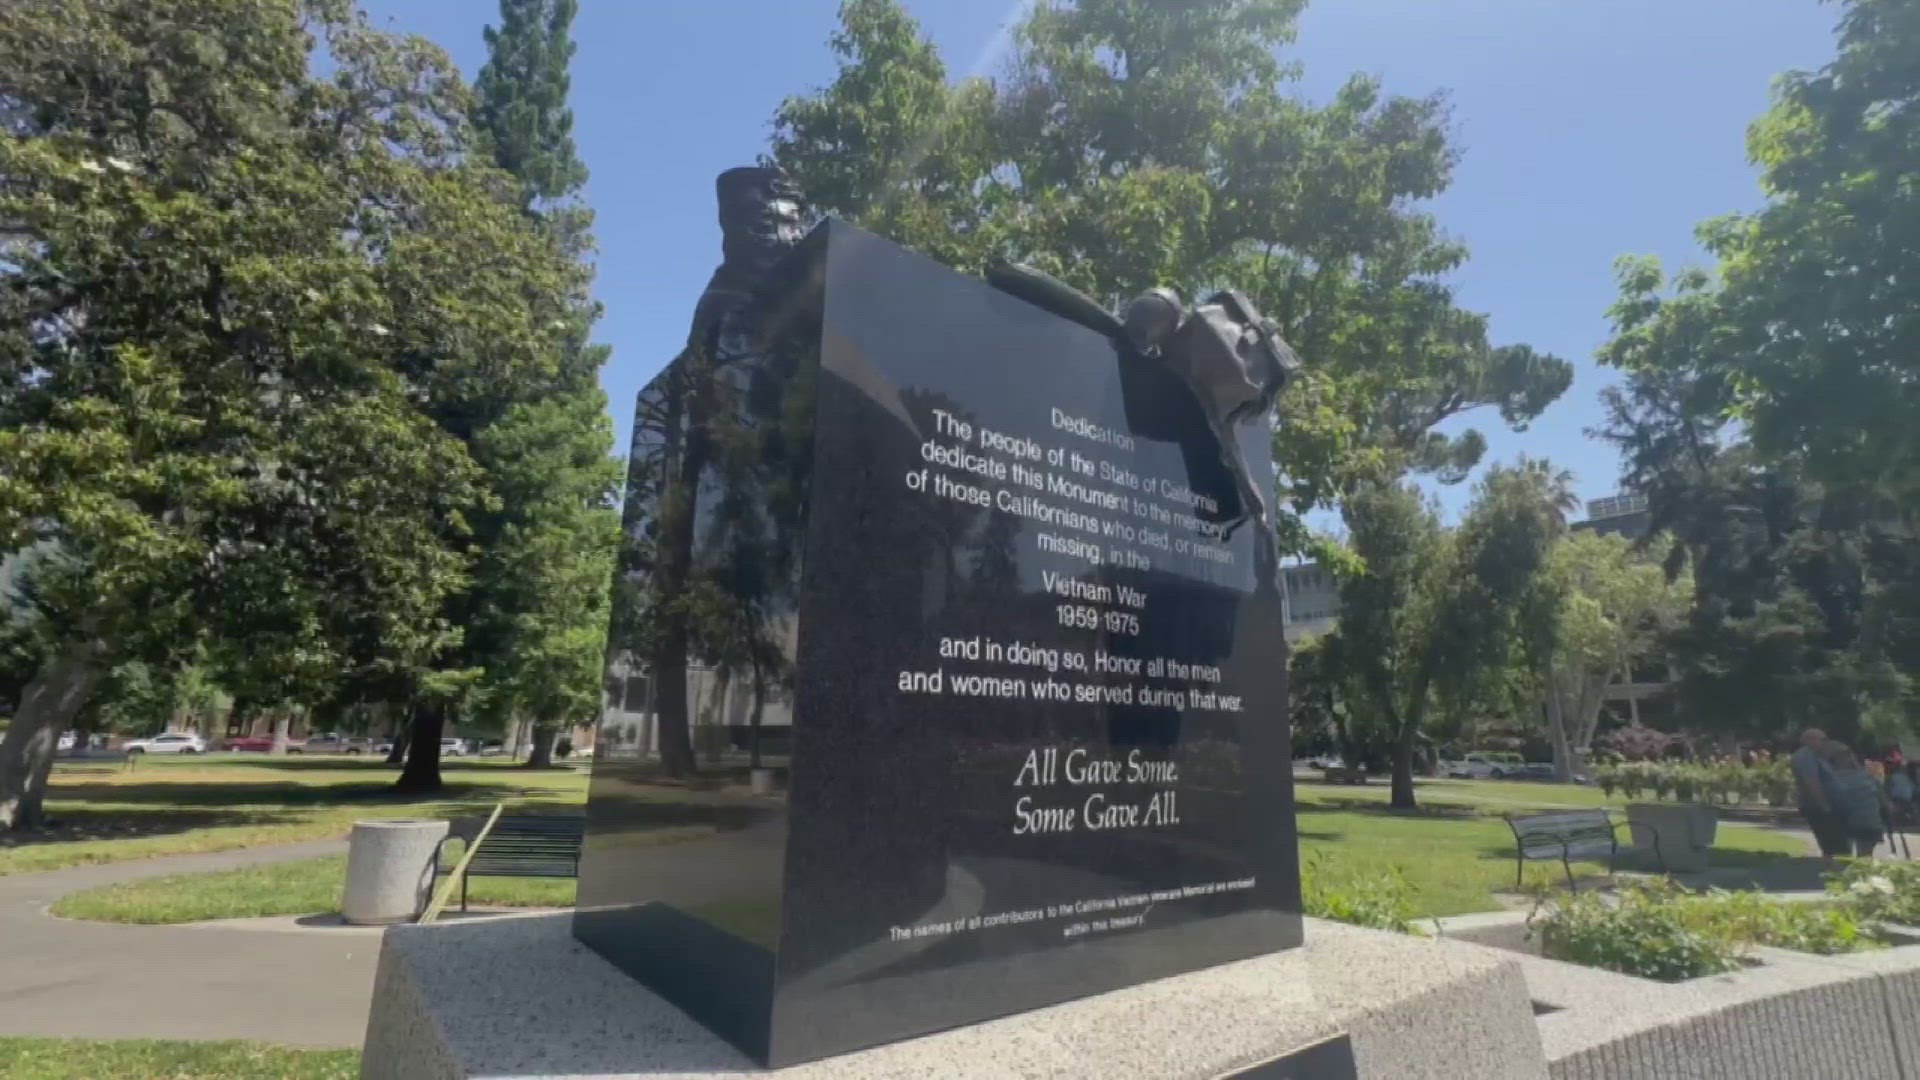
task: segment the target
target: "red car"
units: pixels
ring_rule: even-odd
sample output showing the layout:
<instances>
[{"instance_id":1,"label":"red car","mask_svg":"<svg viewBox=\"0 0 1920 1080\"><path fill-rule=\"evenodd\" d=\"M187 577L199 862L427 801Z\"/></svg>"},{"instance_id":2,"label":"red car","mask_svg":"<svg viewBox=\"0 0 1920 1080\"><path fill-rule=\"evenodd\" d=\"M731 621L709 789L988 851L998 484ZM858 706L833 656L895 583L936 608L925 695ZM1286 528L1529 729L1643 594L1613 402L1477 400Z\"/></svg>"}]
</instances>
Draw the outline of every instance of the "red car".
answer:
<instances>
[{"instance_id":1,"label":"red car","mask_svg":"<svg viewBox=\"0 0 1920 1080\"><path fill-rule=\"evenodd\" d=\"M270 736L242 736L230 738L224 741L223 748L228 751L235 752L267 752L271 750L274 739Z\"/></svg>"}]
</instances>

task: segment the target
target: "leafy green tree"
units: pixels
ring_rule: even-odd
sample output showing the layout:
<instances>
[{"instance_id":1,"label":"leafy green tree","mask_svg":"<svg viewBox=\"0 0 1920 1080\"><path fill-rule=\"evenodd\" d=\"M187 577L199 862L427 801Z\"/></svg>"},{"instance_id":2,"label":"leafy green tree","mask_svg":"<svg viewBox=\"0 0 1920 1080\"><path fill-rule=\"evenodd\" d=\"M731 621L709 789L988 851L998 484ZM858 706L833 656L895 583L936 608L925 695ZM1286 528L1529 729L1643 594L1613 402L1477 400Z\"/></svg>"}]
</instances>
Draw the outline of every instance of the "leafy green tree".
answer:
<instances>
[{"instance_id":1,"label":"leafy green tree","mask_svg":"<svg viewBox=\"0 0 1920 1080\"><path fill-rule=\"evenodd\" d=\"M0 551L50 542L71 567L44 588L38 607L51 626L49 648L0 747L0 828L36 824L52 744L115 664L252 639L298 644L301 679L377 671L410 700L448 692L441 659L460 639L445 603L464 582L471 555L456 542L487 495L468 449L472 434L554 381L575 271L551 236L527 224L514 183L469 153L468 94L438 48L370 30L344 0L203 0L166 6L126 0L23 0L0 11L0 245ZM325 78L309 69L316 51L332 61Z\"/></svg>"},{"instance_id":2,"label":"leafy green tree","mask_svg":"<svg viewBox=\"0 0 1920 1080\"><path fill-rule=\"evenodd\" d=\"M1566 390L1571 366L1522 346L1490 346L1485 317L1459 309L1442 278L1466 256L1416 204L1445 190L1457 153L1447 142L1445 100L1389 97L1372 78L1355 77L1323 108L1287 93L1291 71L1274 53L1292 41L1301 0L1051 0L1039 4L1013 29L1014 53L997 79L949 84L946 67L896 0L846 0L831 46L842 62L835 80L814 95L789 98L776 115L772 155L819 207L974 272L998 256L1035 264L1110 302L1159 284L1195 293L1230 282L1278 319L1310 370L1283 401L1275 451L1291 513L1281 524L1285 546L1298 551L1309 543L1298 516L1333 504L1348 490L1418 471L1451 482L1465 478L1484 453L1485 439L1472 430L1449 438L1437 426L1476 410L1493 407L1509 425L1522 426Z\"/></svg>"},{"instance_id":3,"label":"leafy green tree","mask_svg":"<svg viewBox=\"0 0 1920 1080\"><path fill-rule=\"evenodd\" d=\"M1635 662L1660 654L1690 606L1693 584L1689 576L1669 577L1661 566L1625 537L1582 531L1569 535L1552 548L1538 594L1539 608L1523 616L1529 703L1544 708L1557 776L1566 781L1580 767L1597 731L1607 686L1629 679Z\"/></svg>"},{"instance_id":4,"label":"leafy green tree","mask_svg":"<svg viewBox=\"0 0 1920 1080\"><path fill-rule=\"evenodd\" d=\"M603 397L578 392L520 406L479 441L478 456L500 498L502 519L476 569L476 588L485 598L480 637L490 645L486 685L500 700L516 731L521 720L535 718L531 766L549 765L559 721L592 717L598 708L610 584L618 531L618 514L608 499L617 482L617 464L606 452L612 437Z\"/></svg>"},{"instance_id":5,"label":"leafy green tree","mask_svg":"<svg viewBox=\"0 0 1920 1080\"><path fill-rule=\"evenodd\" d=\"M1920 564L1920 439L1911 420L1920 402L1915 376L1920 360L1920 250L1900 224L1920 216L1920 114L1910 106L1920 90L1920 4L1912 0L1842 0L1835 60L1816 72L1790 72L1777 81L1771 109L1750 128L1748 146L1767 198L1761 210L1706 222L1698 234L1716 265L1667 278L1651 259L1624 259L1612 338L1600 356L1627 374L1626 385L1610 398L1609 433L1627 453L1629 480L1648 492L1656 522L1673 533L1675 563L1692 565L1697 601L1677 645L1686 709L1703 721L1753 733L1812 723L1846 732L1912 730L1920 649L1915 567Z\"/></svg>"},{"instance_id":6,"label":"leafy green tree","mask_svg":"<svg viewBox=\"0 0 1920 1080\"><path fill-rule=\"evenodd\" d=\"M1465 705L1483 699L1488 680L1510 664L1520 645L1520 615L1546 564L1549 550L1565 528L1553 471L1524 459L1519 465L1494 467L1477 486L1474 500L1459 528L1444 530L1434 507L1410 484L1382 484L1362 488L1342 504L1349 545L1363 569L1341 581L1340 652L1357 694L1356 706L1370 722L1385 731L1393 746L1392 806L1409 809L1415 805L1413 778L1416 743L1436 721L1461 717Z\"/></svg>"}]
</instances>

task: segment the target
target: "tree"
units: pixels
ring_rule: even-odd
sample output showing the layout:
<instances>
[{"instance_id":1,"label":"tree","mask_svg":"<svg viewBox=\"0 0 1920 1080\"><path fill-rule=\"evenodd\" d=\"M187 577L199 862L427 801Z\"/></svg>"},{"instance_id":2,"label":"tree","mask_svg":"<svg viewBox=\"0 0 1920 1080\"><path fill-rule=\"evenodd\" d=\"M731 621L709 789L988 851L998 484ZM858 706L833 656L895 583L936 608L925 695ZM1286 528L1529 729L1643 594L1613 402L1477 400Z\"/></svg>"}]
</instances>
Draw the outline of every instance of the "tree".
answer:
<instances>
[{"instance_id":1,"label":"tree","mask_svg":"<svg viewBox=\"0 0 1920 1080\"><path fill-rule=\"evenodd\" d=\"M421 696L446 691L437 662L460 638L444 604L467 574L468 553L454 542L485 498L466 438L558 372L555 358L573 273L550 237L527 225L514 184L468 152L467 95L443 53L424 42L372 32L344 0L206 0L165 6L122 0L23 0L0 12L0 228L0 551L52 544L66 568L41 590L50 646L0 747L0 828L35 825L53 743L112 666L251 639L298 644L297 669L309 683L368 671ZM324 79L309 71L316 51L333 65Z\"/></svg>"},{"instance_id":2,"label":"tree","mask_svg":"<svg viewBox=\"0 0 1920 1080\"><path fill-rule=\"evenodd\" d=\"M496 163L520 182L524 212L581 265L568 297L568 333L556 357L563 377L547 399L519 404L476 447L499 507L480 526L478 565L470 607L483 630L474 643L474 662L488 672L481 686L507 721L510 737L527 721L534 727L529 767L547 767L561 722L591 717L596 710L607 628L607 602L619 522L610 500L618 482L604 397L597 380L611 350L587 341L600 307L589 296L592 212L578 200L588 175L571 138L572 114L567 105L575 0L500 0L501 26L484 29L490 57L477 76L473 122Z\"/></svg>"},{"instance_id":3,"label":"tree","mask_svg":"<svg viewBox=\"0 0 1920 1080\"><path fill-rule=\"evenodd\" d=\"M1488 406L1521 427L1570 385L1570 365L1522 346L1492 347L1484 317L1458 309L1441 277L1466 257L1415 204L1445 189L1456 156L1447 138L1445 100L1386 97L1375 80L1355 76L1327 106L1317 108L1285 93L1290 71L1274 53L1292 40L1301 0L1053 0L1035 5L1014 31L1015 52L998 79L950 85L937 53L895 0L846 0L831 47L842 60L836 79L814 95L791 98L778 110L771 155L824 212L836 214L975 273L997 256L1032 263L1101 298L1116 301L1155 284L1194 293L1231 282L1274 317L1308 364L1308 374L1282 401L1275 453L1290 511L1281 522L1284 546L1298 552L1309 543L1300 516L1365 483L1392 481L1412 469L1452 483L1465 478L1484 453L1484 439L1472 430L1450 438L1435 429L1443 422Z\"/></svg>"},{"instance_id":4,"label":"tree","mask_svg":"<svg viewBox=\"0 0 1920 1080\"><path fill-rule=\"evenodd\" d=\"M549 766L559 720L592 716L598 705L618 516L608 499L617 482L614 461L605 453L612 437L602 396L580 392L520 406L479 441L478 456L500 498L502 519L476 570L476 589L484 594L485 641L490 644L485 685L501 698L508 716L536 718L530 766Z\"/></svg>"},{"instance_id":5,"label":"tree","mask_svg":"<svg viewBox=\"0 0 1920 1080\"><path fill-rule=\"evenodd\" d=\"M573 117L567 103L570 86L569 65L576 49L570 35L578 0L500 0L501 26L483 29L489 57L476 78L473 120L496 164L522 183L525 207L577 196L589 176L578 156L571 136Z\"/></svg>"},{"instance_id":6,"label":"tree","mask_svg":"<svg viewBox=\"0 0 1920 1080\"><path fill-rule=\"evenodd\" d=\"M1476 488L1475 499L1460 527L1445 531L1433 506L1408 484L1380 484L1362 488L1342 505L1349 546L1363 568L1342 577L1341 653L1368 721L1385 730L1393 746L1392 806L1414 807L1413 766L1416 743L1432 722L1483 697L1488 678L1503 670L1517 651L1519 615L1563 526L1551 470L1523 460L1518 466L1492 468Z\"/></svg>"},{"instance_id":7,"label":"tree","mask_svg":"<svg viewBox=\"0 0 1920 1080\"><path fill-rule=\"evenodd\" d=\"M1574 533L1553 546L1541 584L1538 617L1523 618L1532 689L1547 718L1557 777L1568 781L1580 765L1597 732L1606 688L1616 680L1631 682L1632 664L1659 651L1688 608L1693 584L1688 577L1671 578L1628 539L1585 531Z\"/></svg>"},{"instance_id":8,"label":"tree","mask_svg":"<svg viewBox=\"0 0 1920 1080\"><path fill-rule=\"evenodd\" d=\"M1920 345L1920 252L1898 225L1920 214L1920 114L1910 106L1920 87L1920 5L1911 0L1843 0L1836 59L1817 72L1790 72L1777 81L1770 110L1749 129L1748 146L1768 201L1761 210L1706 222L1698 234L1716 266L1666 277L1651 259L1623 260L1613 337L1600 356L1627 374L1626 385L1610 398L1609 434L1626 450L1630 481L1645 486L1656 520L1674 533L1676 558L1693 566L1697 601L1680 640L1683 700L1704 719L1749 731L1815 723L1845 731L1911 729L1920 656L1914 570L1920 559L1920 441L1913 424Z\"/></svg>"}]
</instances>

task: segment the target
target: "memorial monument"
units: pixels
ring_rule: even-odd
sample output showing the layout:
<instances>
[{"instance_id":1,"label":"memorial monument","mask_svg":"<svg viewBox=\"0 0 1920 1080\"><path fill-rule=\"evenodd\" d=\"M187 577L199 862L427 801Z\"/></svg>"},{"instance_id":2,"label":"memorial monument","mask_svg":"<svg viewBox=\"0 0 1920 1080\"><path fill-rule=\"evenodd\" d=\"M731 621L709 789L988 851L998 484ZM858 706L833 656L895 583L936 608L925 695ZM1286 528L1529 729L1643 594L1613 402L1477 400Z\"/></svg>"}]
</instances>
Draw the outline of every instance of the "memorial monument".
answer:
<instances>
[{"instance_id":1,"label":"memorial monument","mask_svg":"<svg viewBox=\"0 0 1920 1080\"><path fill-rule=\"evenodd\" d=\"M672 1080L748 1080L769 1064L796 1080L946 1076L1304 1080L1543 1080L1546 1064L1525 983L1510 953L1302 919L1286 711L1286 656L1271 523L1268 412L1295 363L1271 324L1231 291L1188 306L1172 292L1148 291L1114 313L1041 273L1004 265L978 280L835 220L808 229L798 196L776 171L742 168L719 178L725 259L700 299L685 349L639 396L576 911L386 931L362 1059L363 1080L500 1080L589 1075Z\"/></svg>"},{"instance_id":2,"label":"memorial monument","mask_svg":"<svg viewBox=\"0 0 1920 1080\"><path fill-rule=\"evenodd\" d=\"M836 220L801 235L798 196L771 169L741 169L719 178L726 259L699 302L686 350L642 392L635 422L610 664L611 710L598 742L575 928L581 941L764 1063L778 1066L844 1052L1300 944L1301 935L1281 613L1267 493L1273 490L1267 416L1295 361L1245 297L1225 292L1190 310L1165 289L1144 294L1117 316L1042 274L1009 266L979 281ZM748 763L786 767L777 796L754 795L741 781ZM665 847L647 841L666 819L711 833Z\"/></svg>"}]
</instances>

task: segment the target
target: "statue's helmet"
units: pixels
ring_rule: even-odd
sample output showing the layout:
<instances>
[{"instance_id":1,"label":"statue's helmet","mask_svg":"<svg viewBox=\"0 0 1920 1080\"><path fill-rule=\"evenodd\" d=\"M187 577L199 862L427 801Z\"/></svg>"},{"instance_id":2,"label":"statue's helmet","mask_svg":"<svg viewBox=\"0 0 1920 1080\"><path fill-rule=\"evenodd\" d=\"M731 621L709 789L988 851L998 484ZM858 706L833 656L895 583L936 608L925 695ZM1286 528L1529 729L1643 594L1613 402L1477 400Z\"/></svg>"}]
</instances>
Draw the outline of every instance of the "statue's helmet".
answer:
<instances>
[{"instance_id":1,"label":"statue's helmet","mask_svg":"<svg viewBox=\"0 0 1920 1080\"><path fill-rule=\"evenodd\" d=\"M725 170L715 179L720 221L726 246L731 250L738 246L754 247L795 244L803 234L804 209L798 189L780 168L765 166L750 166Z\"/></svg>"}]
</instances>

